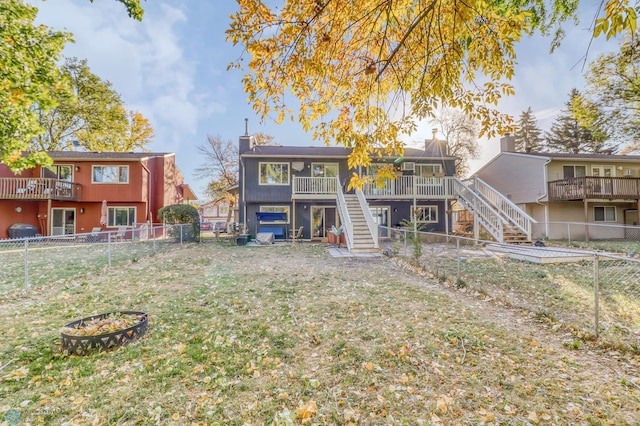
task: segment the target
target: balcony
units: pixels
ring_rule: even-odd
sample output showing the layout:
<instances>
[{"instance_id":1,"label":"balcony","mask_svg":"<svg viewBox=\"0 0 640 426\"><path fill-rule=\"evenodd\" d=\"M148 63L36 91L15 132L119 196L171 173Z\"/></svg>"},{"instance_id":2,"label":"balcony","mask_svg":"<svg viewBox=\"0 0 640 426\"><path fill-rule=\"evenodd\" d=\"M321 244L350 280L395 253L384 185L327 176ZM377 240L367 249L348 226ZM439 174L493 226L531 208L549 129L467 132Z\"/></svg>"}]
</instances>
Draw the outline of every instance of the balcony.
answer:
<instances>
[{"instance_id":1,"label":"balcony","mask_svg":"<svg viewBox=\"0 0 640 426\"><path fill-rule=\"evenodd\" d=\"M0 178L0 199L25 200L41 201L46 200L69 201L80 201L81 185L66 181L47 178Z\"/></svg>"},{"instance_id":2,"label":"balcony","mask_svg":"<svg viewBox=\"0 0 640 426\"><path fill-rule=\"evenodd\" d=\"M453 177L434 177L400 176L395 179L385 179L383 187L378 187L372 183L366 183L362 189L366 199L397 199L402 200L415 199L449 199L454 198L453 183ZM337 178L309 177L294 177L292 194L293 198L322 199L335 198L337 190L343 190Z\"/></svg>"},{"instance_id":3,"label":"balcony","mask_svg":"<svg viewBox=\"0 0 640 426\"><path fill-rule=\"evenodd\" d=\"M640 179L631 177L599 177L585 176L553 181L548 182L548 195L549 201L578 201L588 199L599 199L636 200L640 199Z\"/></svg>"}]
</instances>

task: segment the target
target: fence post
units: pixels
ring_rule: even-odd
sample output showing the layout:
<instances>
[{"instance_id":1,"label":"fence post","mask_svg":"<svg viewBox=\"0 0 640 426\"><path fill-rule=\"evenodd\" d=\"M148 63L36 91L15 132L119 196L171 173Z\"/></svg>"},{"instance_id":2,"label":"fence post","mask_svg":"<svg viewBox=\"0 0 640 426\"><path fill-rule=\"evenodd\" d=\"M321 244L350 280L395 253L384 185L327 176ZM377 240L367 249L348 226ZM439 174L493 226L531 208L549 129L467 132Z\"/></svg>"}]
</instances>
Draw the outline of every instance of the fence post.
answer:
<instances>
[{"instance_id":1,"label":"fence post","mask_svg":"<svg viewBox=\"0 0 640 426\"><path fill-rule=\"evenodd\" d=\"M28 246L29 246L28 242L28 238L25 238L25 288L28 292L30 290L29 273L28 250Z\"/></svg>"},{"instance_id":2,"label":"fence post","mask_svg":"<svg viewBox=\"0 0 640 426\"><path fill-rule=\"evenodd\" d=\"M596 252L594 255L593 284L594 292L594 315L595 337L598 338L599 336L599 260L598 255Z\"/></svg>"},{"instance_id":3,"label":"fence post","mask_svg":"<svg viewBox=\"0 0 640 426\"><path fill-rule=\"evenodd\" d=\"M178 225L180 230L180 244L183 244L183 225Z\"/></svg>"},{"instance_id":4,"label":"fence post","mask_svg":"<svg viewBox=\"0 0 640 426\"><path fill-rule=\"evenodd\" d=\"M460 239L456 237L456 257L457 261L456 284L457 285L459 284L461 279L460 276Z\"/></svg>"},{"instance_id":5,"label":"fence post","mask_svg":"<svg viewBox=\"0 0 640 426\"><path fill-rule=\"evenodd\" d=\"M153 243L153 248L154 254L157 250L156 245L156 229L153 228L153 225L152 228L152 232L151 236ZM164 230L163 231L164 233Z\"/></svg>"},{"instance_id":6,"label":"fence post","mask_svg":"<svg viewBox=\"0 0 640 426\"><path fill-rule=\"evenodd\" d=\"M111 244L112 236L112 232L109 232L108 235L108 267L111 268L112 264L112 255L111 250L112 246Z\"/></svg>"}]
</instances>

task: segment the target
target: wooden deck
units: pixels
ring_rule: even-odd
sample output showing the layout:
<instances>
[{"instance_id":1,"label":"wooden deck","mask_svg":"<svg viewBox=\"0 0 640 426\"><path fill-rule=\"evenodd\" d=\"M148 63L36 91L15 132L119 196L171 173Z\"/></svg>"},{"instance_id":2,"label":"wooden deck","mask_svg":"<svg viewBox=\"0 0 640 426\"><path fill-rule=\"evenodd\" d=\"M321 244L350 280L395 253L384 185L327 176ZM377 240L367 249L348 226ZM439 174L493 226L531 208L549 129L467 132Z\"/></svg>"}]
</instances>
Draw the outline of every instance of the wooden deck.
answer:
<instances>
[{"instance_id":1,"label":"wooden deck","mask_svg":"<svg viewBox=\"0 0 640 426\"><path fill-rule=\"evenodd\" d=\"M486 248L491 251L501 253L510 258L540 264L563 263L586 261L591 261L594 259L593 252L570 249L566 249L554 247L546 247L507 245L488 244Z\"/></svg>"}]
</instances>

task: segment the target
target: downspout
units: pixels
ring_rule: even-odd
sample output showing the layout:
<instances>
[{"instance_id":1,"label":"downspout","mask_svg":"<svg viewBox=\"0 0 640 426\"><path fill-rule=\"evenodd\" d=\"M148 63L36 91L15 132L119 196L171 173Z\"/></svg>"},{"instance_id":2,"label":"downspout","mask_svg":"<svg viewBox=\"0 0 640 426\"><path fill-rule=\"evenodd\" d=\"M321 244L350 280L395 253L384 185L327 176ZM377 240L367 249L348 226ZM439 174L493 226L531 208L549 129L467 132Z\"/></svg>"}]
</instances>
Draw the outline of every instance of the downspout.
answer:
<instances>
[{"instance_id":1,"label":"downspout","mask_svg":"<svg viewBox=\"0 0 640 426\"><path fill-rule=\"evenodd\" d=\"M543 170L543 182L544 192L536 201L536 203L544 207L545 225L545 233L547 238L550 239L549 230L549 201L545 204L540 201L542 199L546 197L548 198L548 183L547 166L552 160L548 158L544 165Z\"/></svg>"},{"instance_id":2,"label":"downspout","mask_svg":"<svg viewBox=\"0 0 640 426\"><path fill-rule=\"evenodd\" d=\"M152 219L150 205L151 207L151 173L149 168L144 164L144 160L141 160L141 165L143 169L147 172L147 198L145 210L146 210L146 219L147 223L152 225Z\"/></svg>"}]
</instances>

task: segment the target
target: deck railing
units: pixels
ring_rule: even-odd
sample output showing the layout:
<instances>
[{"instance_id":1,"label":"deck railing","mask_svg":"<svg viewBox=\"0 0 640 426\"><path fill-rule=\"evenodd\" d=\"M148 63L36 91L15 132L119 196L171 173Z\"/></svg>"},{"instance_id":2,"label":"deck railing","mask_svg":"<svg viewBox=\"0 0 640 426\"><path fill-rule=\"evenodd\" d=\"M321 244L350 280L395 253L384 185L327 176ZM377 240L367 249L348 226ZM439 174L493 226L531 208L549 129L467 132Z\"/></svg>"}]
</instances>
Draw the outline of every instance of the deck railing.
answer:
<instances>
[{"instance_id":1,"label":"deck railing","mask_svg":"<svg viewBox=\"0 0 640 426\"><path fill-rule=\"evenodd\" d=\"M583 200L586 199L627 199L636 200L640 199L640 179L631 177L598 177L587 176L570 178L548 182L548 195L549 201Z\"/></svg>"},{"instance_id":2,"label":"deck railing","mask_svg":"<svg viewBox=\"0 0 640 426\"><path fill-rule=\"evenodd\" d=\"M0 178L0 199L35 200L61 200L76 201L80 199L81 184L56 179L46 178L24 178Z\"/></svg>"},{"instance_id":3,"label":"deck railing","mask_svg":"<svg viewBox=\"0 0 640 426\"><path fill-rule=\"evenodd\" d=\"M373 183L368 183L363 186L362 190L364 195L369 199L381 198L392 199L409 199L413 198L424 199L445 199L454 197L453 188L453 177L433 177L401 176L395 179L385 179L383 187L378 187ZM329 178L321 177L295 177L293 181L293 195L320 195L335 194L342 189L339 180L334 177Z\"/></svg>"},{"instance_id":4,"label":"deck railing","mask_svg":"<svg viewBox=\"0 0 640 426\"><path fill-rule=\"evenodd\" d=\"M340 184L337 177L299 177L295 176L293 182L293 186L292 190L293 194L303 195L320 194L336 194L340 188Z\"/></svg>"}]
</instances>

